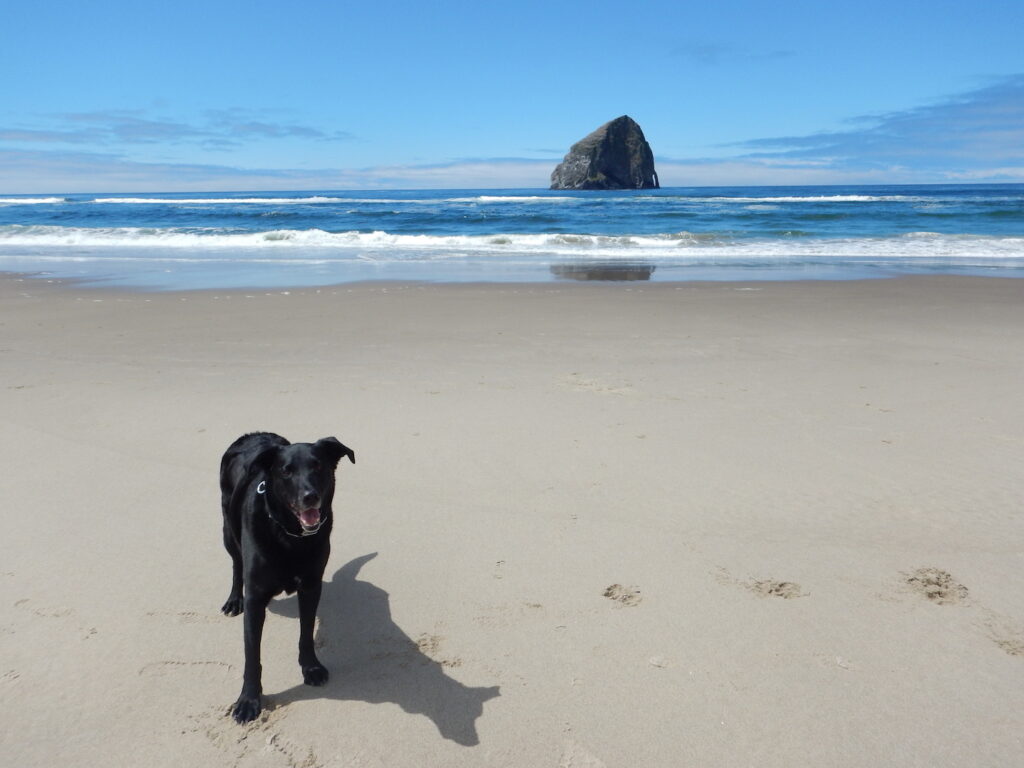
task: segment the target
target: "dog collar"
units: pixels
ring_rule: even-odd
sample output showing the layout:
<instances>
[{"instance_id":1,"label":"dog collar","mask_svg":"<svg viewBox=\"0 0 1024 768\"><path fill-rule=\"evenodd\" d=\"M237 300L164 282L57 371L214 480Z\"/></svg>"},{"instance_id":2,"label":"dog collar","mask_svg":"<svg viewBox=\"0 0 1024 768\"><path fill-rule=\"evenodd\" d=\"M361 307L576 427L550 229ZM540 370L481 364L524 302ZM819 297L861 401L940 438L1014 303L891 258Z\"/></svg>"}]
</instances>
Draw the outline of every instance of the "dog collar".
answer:
<instances>
[{"instance_id":1,"label":"dog collar","mask_svg":"<svg viewBox=\"0 0 1024 768\"><path fill-rule=\"evenodd\" d=\"M324 522L323 516L321 520L314 529L308 531L304 529L301 534L295 534L289 531L275 519L273 517L267 509L268 518L275 524L286 534L295 538L302 538L315 535L318 533ZM259 495L264 495L266 492L266 481L264 480L257 485L256 492Z\"/></svg>"}]
</instances>

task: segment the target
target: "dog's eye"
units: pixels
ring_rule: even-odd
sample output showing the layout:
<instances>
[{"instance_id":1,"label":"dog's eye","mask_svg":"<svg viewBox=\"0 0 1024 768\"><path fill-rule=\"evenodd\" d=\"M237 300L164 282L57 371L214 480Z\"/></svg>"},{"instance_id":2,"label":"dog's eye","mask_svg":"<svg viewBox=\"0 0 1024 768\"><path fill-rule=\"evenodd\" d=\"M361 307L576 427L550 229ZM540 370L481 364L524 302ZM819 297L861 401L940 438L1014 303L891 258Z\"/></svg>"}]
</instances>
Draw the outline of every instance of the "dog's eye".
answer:
<instances>
[{"instance_id":1,"label":"dog's eye","mask_svg":"<svg viewBox=\"0 0 1024 768\"><path fill-rule=\"evenodd\" d=\"M286 479L290 477L292 473L291 467L284 466L280 470L280 475Z\"/></svg>"},{"instance_id":2,"label":"dog's eye","mask_svg":"<svg viewBox=\"0 0 1024 768\"><path fill-rule=\"evenodd\" d=\"M321 468L321 464L318 462L313 462L312 467L312 468L314 472L318 472Z\"/></svg>"}]
</instances>

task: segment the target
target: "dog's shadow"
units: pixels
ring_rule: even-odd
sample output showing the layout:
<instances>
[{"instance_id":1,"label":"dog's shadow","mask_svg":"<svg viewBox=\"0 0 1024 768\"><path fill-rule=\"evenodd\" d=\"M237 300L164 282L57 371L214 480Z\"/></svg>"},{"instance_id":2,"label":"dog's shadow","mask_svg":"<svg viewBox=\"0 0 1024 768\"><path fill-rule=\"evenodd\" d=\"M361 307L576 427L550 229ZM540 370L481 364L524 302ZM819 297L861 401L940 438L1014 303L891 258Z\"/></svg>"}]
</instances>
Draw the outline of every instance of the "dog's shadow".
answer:
<instances>
[{"instance_id":1,"label":"dog's shadow","mask_svg":"<svg viewBox=\"0 0 1024 768\"><path fill-rule=\"evenodd\" d=\"M441 664L424 654L420 645L405 634L392 620L388 593L370 582L357 579L358 573L378 553L372 553L355 559L340 568L324 587L318 612L319 620L316 636L317 655L330 672L330 681L322 688L300 685L267 697L280 706L300 699L323 698L397 704L408 713L425 715L433 722L443 737L465 746L479 744L475 721L482 715L484 702L500 695L499 687L468 687L448 676ZM271 601L269 609L276 614L296 619L298 614L297 599L293 597Z\"/></svg>"}]
</instances>

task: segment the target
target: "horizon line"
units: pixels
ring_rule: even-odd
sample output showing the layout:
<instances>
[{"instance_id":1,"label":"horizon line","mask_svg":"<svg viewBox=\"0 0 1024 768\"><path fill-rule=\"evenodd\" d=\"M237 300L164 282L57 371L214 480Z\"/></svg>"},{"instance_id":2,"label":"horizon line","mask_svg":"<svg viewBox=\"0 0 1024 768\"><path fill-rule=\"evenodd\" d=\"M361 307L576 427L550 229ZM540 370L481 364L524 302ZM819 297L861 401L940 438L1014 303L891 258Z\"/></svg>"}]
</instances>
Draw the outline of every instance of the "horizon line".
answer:
<instances>
[{"instance_id":1,"label":"horizon line","mask_svg":"<svg viewBox=\"0 0 1024 768\"><path fill-rule=\"evenodd\" d=\"M104 196L150 194L167 195L183 195L275 193L279 194L319 192L326 193L411 192L454 192L477 191L484 192L507 191L549 192L558 194L573 193L588 195L624 192L632 192L650 195L675 189L732 189L850 188L905 187L1024 186L1024 181L985 181L959 180L942 182L852 183L764 184L704 184L664 186L657 189L628 188L603 190L558 190L547 187L399 187L346 187L236 188L213 188L173 191L154 189L123 189L111 191L49 192L8 192L0 190L0 197L22 198L29 199L43 197L72 196Z\"/></svg>"}]
</instances>

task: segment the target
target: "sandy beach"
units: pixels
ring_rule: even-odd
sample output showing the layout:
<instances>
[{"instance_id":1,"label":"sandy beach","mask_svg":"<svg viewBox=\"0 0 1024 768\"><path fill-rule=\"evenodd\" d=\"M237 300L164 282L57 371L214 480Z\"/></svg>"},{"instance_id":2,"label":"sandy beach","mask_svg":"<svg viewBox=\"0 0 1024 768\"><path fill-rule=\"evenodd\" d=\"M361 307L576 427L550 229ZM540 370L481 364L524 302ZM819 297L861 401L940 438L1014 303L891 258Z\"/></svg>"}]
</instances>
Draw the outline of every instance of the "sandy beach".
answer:
<instances>
[{"instance_id":1,"label":"sandy beach","mask_svg":"<svg viewBox=\"0 0 1024 768\"><path fill-rule=\"evenodd\" d=\"M553 766L1013 766L1024 760L1024 280L937 276L847 282L476 285L366 284L286 291L118 292L9 276L0 279L3 502L0 568L0 764L8 766ZM295 597L272 602L263 639L264 715L244 728L225 715L242 682L242 622L219 614L230 585L230 562L221 542L217 471L221 453L235 437L253 430L274 430L296 442L334 435L357 451L358 463L339 467L335 527L316 637L332 679L325 688L303 687L296 659Z\"/></svg>"}]
</instances>

